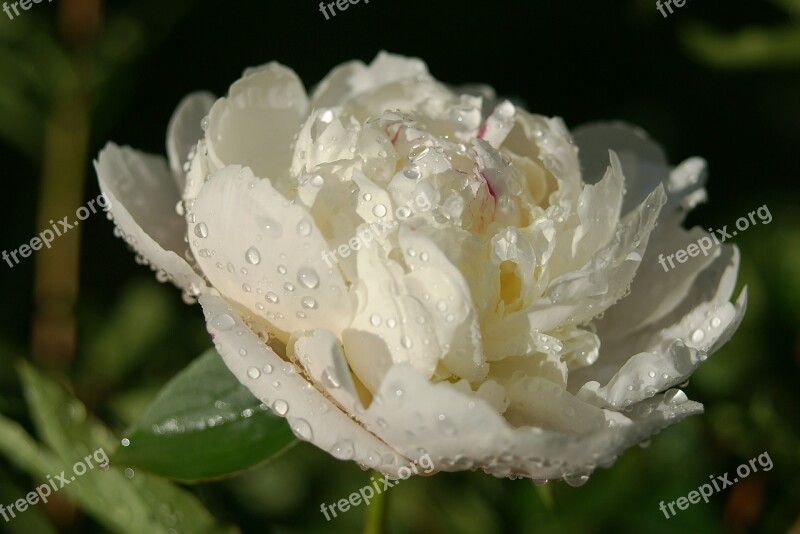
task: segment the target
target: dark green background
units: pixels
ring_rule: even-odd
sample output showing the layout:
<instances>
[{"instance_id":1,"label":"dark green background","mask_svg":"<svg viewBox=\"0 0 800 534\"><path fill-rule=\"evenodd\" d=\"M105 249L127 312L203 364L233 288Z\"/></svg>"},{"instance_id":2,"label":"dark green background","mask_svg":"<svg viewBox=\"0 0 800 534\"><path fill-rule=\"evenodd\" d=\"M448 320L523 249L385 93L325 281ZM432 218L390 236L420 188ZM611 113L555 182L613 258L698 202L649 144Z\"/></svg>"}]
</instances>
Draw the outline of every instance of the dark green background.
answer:
<instances>
[{"instance_id":1,"label":"dark green background","mask_svg":"<svg viewBox=\"0 0 800 534\"><path fill-rule=\"evenodd\" d=\"M496 480L480 473L444 474L405 482L391 492L387 523L390 532L597 532L748 531L781 532L800 528L800 427L797 414L800 353L800 216L798 212L800 127L800 10L789 0L771 2L692 0L665 20L650 0L609 2L566 0L527 2L375 0L353 6L326 22L314 1L184 1L107 2L103 20L124 22L105 40L71 49L73 54L101 54L103 46L128 59L94 96L90 157L108 140L163 154L166 123L179 100L192 90L207 89L221 96L246 67L277 60L294 69L310 88L333 66L354 58L370 61L380 49L423 58L434 76L448 83L482 82L494 86L499 94L521 99L532 112L561 116L571 128L588 121L614 119L638 124L664 145L673 164L697 154L710 163L709 202L690 215L689 223L718 228L767 203L773 216L772 224L756 226L734 238L743 256L739 282L750 290L750 309L734 340L706 362L685 390L690 398L706 403L706 412L656 436L649 448L629 450L611 469L600 469L582 489L551 482L543 492L527 481ZM77 360L59 371L94 412L118 432L123 431L162 384L210 345L199 307L183 305L178 290L158 283L146 267L137 266L122 240L112 237L112 223L97 215L82 226ZM336 501L365 484L370 476L351 463L341 463L304 443L271 464L231 480L192 487L217 517L248 532L358 531L362 523L363 505L327 525L319 511L319 503ZM0 263L0 409L27 426L29 417L12 366L13 357L30 357L33 260L11 269ZM35 212L40 191L41 149L21 150L12 135L0 144L3 217L0 248L12 250L36 235ZM671 501L766 450L775 468L751 477L666 521L657 502ZM42 59L21 44L35 35L54 35L58 1L38 4L13 22L0 13L4 51L20 61ZM81 512L44 511L66 532L97 532L103 530ZM86 355L128 350L131 365L114 383L106 382L103 360ZM33 484L27 477L0 458L0 474L24 489ZM93 170L87 164L85 201L99 194ZM142 343L131 350L130 332ZM0 86L15 81L0 77Z\"/></svg>"}]
</instances>

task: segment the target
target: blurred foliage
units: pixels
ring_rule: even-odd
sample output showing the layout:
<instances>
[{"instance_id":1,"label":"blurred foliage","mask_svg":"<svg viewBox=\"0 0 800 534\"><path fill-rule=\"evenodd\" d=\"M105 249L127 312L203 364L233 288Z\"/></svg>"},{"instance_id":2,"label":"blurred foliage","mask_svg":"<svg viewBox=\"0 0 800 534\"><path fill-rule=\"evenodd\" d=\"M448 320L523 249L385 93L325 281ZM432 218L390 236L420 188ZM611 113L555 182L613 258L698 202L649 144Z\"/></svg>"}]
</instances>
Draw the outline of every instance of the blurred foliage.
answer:
<instances>
[{"instance_id":1,"label":"blurred foliage","mask_svg":"<svg viewBox=\"0 0 800 534\"><path fill-rule=\"evenodd\" d=\"M769 204L774 222L754 227L734 238L742 253L740 284L749 286L749 310L737 335L695 374L685 392L706 405L706 413L662 432L648 448L628 451L610 469L601 469L581 489L554 482L540 488L525 480L498 480L481 473L456 473L406 480L389 494L386 525L391 533L582 532L781 532L800 529L800 391L800 215L797 210L800 32L798 0L712 2L693 0L664 20L650 0L628 0L620 12L589 0L537 5L495 28L468 73L446 70L463 51L464 36L439 22L451 16L455 28L476 28L513 8L465 13L461 3L397 2L364 6L326 23L313 7L244 1L233 7L209 1L141 1L104 3L104 21L94 42L68 45L56 37L55 4L42 3L11 22L0 17L0 137L6 182L13 184L2 246L12 248L33 234L34 176L43 158L43 137L55 92L79 83L91 94L93 156L111 132L134 145L161 151L168 113L183 93L210 85L219 92L243 67L294 53L305 60L292 65L311 81L344 57L375 55L364 43L424 57L451 82L486 81L525 97L535 110L585 120L611 116L642 124L664 143L673 159L691 149L711 158L710 204L690 216L690 223L719 228L754 208L753 201ZM0 504L8 504L101 445L110 455L122 436L158 404L159 391L211 345L198 308L182 305L178 292L136 267L124 245L111 237L110 223L97 219L84 225L83 285L78 306L79 343L76 361L66 370L32 368L29 348L30 266L0 267L6 306L0 314L0 462ZM318 509L368 484L370 475L303 442L271 462L229 479L184 486L113 462L108 470L91 470L47 504L35 506L10 523L0 522L0 532L158 532L184 524L186 532L225 531L235 524L242 532L353 532L363 528L366 509L361 505L327 523ZM767 451L775 468L754 475L667 520L657 507ZM433 13L416 21L415 39L403 44L388 40L385 26L374 21L403 20L410 13ZM527 50L544 42L560 49L558 54L537 53L526 65L536 76L518 77L517 47ZM93 170L86 168L86 183L95 189Z\"/></svg>"}]
</instances>

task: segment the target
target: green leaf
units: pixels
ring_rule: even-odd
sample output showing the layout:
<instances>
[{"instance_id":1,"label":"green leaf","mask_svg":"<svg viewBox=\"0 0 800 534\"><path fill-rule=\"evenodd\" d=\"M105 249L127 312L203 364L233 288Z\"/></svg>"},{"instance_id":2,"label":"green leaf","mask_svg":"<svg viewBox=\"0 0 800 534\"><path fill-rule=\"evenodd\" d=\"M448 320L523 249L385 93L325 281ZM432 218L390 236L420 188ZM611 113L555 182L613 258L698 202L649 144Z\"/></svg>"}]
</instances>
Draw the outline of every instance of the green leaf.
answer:
<instances>
[{"instance_id":1,"label":"green leaf","mask_svg":"<svg viewBox=\"0 0 800 534\"><path fill-rule=\"evenodd\" d=\"M84 406L57 383L46 377L26 362L20 365L20 373L37 432L52 452L34 441L19 424L0 416L0 450L14 463L42 482L49 473L55 481L62 473L68 482L58 489L77 501L81 508L91 515L109 530L116 532L154 532L158 533L179 532L219 532L225 530L193 495L169 482L145 473L138 473L113 466L101 466L117 440L101 423L87 414ZM85 469L74 469L80 461ZM92 467L86 468L91 460Z\"/></svg>"},{"instance_id":2,"label":"green leaf","mask_svg":"<svg viewBox=\"0 0 800 534\"><path fill-rule=\"evenodd\" d=\"M148 408L142 418L128 433L128 445L117 452L113 460L174 479L191 482L217 478L236 473L275 457L297 441L285 421L275 416L232 375L216 352L210 349L171 380Z\"/></svg>"}]
</instances>

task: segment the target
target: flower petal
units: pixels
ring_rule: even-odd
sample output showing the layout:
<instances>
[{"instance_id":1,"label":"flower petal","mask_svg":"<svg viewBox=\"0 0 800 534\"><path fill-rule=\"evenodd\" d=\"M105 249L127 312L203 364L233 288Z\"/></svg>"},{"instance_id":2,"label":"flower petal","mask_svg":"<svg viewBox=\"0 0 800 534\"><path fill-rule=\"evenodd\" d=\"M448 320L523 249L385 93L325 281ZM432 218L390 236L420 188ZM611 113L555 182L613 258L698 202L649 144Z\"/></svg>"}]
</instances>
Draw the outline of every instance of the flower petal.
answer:
<instances>
[{"instance_id":1,"label":"flower petal","mask_svg":"<svg viewBox=\"0 0 800 534\"><path fill-rule=\"evenodd\" d=\"M327 107L344 104L356 96L390 83L405 79L431 79L426 65L422 60L388 53L381 50L369 66L359 61L353 61L337 66L320 82L313 92L311 103L314 108Z\"/></svg>"},{"instance_id":2,"label":"flower petal","mask_svg":"<svg viewBox=\"0 0 800 534\"><path fill-rule=\"evenodd\" d=\"M292 155L293 136L298 132L308 110L308 100L302 83L292 70L274 62L255 69L248 69L243 77L231 86L228 97L219 99L211 109L206 137L209 159L213 164L212 171L232 164L248 165L256 175L270 179L277 185L279 181L288 179Z\"/></svg>"},{"instance_id":3,"label":"flower petal","mask_svg":"<svg viewBox=\"0 0 800 534\"><path fill-rule=\"evenodd\" d=\"M448 382L432 383L409 366L400 364L389 371L366 414L361 417L377 435L408 458L429 454L436 469L440 471L479 469L498 477L519 476L538 479L565 478L571 482L575 476L590 474L597 465L610 465L622 451L686 417L702 411L702 405L686 400L684 393L676 391L642 402L627 416L622 414L585 405L581 407L592 427L575 432L562 432L527 426L513 427L485 402L462 392ZM558 417L577 417L579 404L564 404L554 409L564 410Z\"/></svg>"},{"instance_id":4,"label":"flower petal","mask_svg":"<svg viewBox=\"0 0 800 534\"><path fill-rule=\"evenodd\" d=\"M310 442L340 459L353 460L367 466L396 476L397 470L405 460L392 449L351 419L296 372L292 365L285 362L267 345L257 338L239 316L222 298L204 294L200 298L209 331L214 339L217 349L227 366L240 382L275 413L286 418L297 438Z\"/></svg>"},{"instance_id":5,"label":"flower petal","mask_svg":"<svg viewBox=\"0 0 800 534\"><path fill-rule=\"evenodd\" d=\"M178 189L167 165L163 158L145 154L126 147L120 147L113 143L108 143L95 162L100 188L111 204L110 212L121 235L153 268L161 271L177 286L194 295L198 294L206 284L185 259L187 248L184 238L186 229L183 218L177 214L175 207L180 198Z\"/></svg>"},{"instance_id":6,"label":"flower petal","mask_svg":"<svg viewBox=\"0 0 800 534\"><path fill-rule=\"evenodd\" d=\"M178 189L182 192L185 187L185 175L184 166L192 149L196 147L197 143L204 135L201 122L208 114L216 99L210 92L196 92L188 95L180 102L172 116L168 125L166 145L170 167L177 181Z\"/></svg>"},{"instance_id":7,"label":"flower petal","mask_svg":"<svg viewBox=\"0 0 800 534\"><path fill-rule=\"evenodd\" d=\"M327 243L306 209L287 200L267 180L257 179L248 167L230 166L216 172L203 186L193 206L192 216L196 220L190 229L192 249L207 278L220 293L271 323L278 337L285 342L291 332L310 327L325 328L338 334L349 324L354 312L353 300L339 271L334 267L326 267L322 256L327 250Z\"/></svg>"}]
</instances>

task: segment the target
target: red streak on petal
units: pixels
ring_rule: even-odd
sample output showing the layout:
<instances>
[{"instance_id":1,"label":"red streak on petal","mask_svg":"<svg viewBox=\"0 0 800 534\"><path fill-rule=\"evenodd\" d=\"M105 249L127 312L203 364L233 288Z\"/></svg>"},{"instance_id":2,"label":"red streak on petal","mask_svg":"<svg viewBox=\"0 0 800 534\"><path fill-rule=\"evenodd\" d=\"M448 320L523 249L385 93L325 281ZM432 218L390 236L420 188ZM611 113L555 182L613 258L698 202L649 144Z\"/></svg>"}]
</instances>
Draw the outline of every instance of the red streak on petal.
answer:
<instances>
[{"instance_id":1,"label":"red streak on petal","mask_svg":"<svg viewBox=\"0 0 800 534\"><path fill-rule=\"evenodd\" d=\"M486 177L482 171L478 171L480 172L478 173L485 182L487 186L489 192L495 201L496 201L497 196L493 189L491 184L487 177Z\"/></svg>"}]
</instances>

